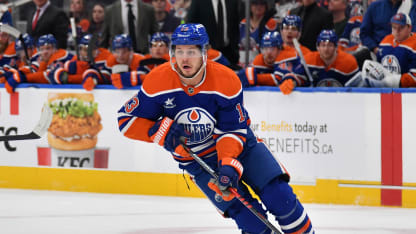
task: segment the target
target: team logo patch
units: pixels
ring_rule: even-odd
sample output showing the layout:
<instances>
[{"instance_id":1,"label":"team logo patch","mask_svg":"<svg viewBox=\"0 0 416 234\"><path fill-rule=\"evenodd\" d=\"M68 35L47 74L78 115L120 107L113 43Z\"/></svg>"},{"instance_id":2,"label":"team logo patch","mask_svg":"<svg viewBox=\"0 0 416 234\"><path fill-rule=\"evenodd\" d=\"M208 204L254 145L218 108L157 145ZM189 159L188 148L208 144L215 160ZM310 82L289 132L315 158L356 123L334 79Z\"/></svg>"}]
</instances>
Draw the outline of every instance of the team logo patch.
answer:
<instances>
[{"instance_id":1,"label":"team logo patch","mask_svg":"<svg viewBox=\"0 0 416 234\"><path fill-rule=\"evenodd\" d=\"M401 69L400 64L396 56L392 55L387 55L382 58L381 63L387 70L395 74L401 74Z\"/></svg>"},{"instance_id":2,"label":"team logo patch","mask_svg":"<svg viewBox=\"0 0 416 234\"><path fill-rule=\"evenodd\" d=\"M169 98L164 102L164 106L165 108L170 109L176 107L176 103L175 105L173 102L175 99L175 97L171 98Z\"/></svg>"},{"instance_id":3,"label":"team logo patch","mask_svg":"<svg viewBox=\"0 0 416 234\"><path fill-rule=\"evenodd\" d=\"M358 27L357 27L353 29L350 34L350 44L355 45L357 45L361 43L360 36L359 37L360 32L360 28Z\"/></svg>"},{"instance_id":4,"label":"team logo patch","mask_svg":"<svg viewBox=\"0 0 416 234\"><path fill-rule=\"evenodd\" d=\"M185 130L191 133L191 135L187 142L191 143L191 144L204 142L212 137L214 129L215 124L215 120L209 113L209 112L201 108L197 108L193 107L195 108L190 108L183 110L177 114L176 118L175 118L177 122L182 124L185 126Z\"/></svg>"}]
</instances>

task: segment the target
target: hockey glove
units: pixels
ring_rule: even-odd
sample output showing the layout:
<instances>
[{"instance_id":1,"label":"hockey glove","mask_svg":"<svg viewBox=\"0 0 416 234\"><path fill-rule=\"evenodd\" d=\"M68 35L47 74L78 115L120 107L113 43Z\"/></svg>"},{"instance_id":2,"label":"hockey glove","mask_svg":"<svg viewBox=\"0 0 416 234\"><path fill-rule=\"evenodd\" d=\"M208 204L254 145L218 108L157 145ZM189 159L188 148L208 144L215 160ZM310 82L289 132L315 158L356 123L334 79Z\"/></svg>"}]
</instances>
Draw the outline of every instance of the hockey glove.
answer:
<instances>
[{"instance_id":1,"label":"hockey glove","mask_svg":"<svg viewBox=\"0 0 416 234\"><path fill-rule=\"evenodd\" d=\"M243 87L245 88L246 87L255 86L257 83L257 73L255 68L253 67L248 67L248 68L240 70L238 73L238 77L239 77Z\"/></svg>"},{"instance_id":2,"label":"hockey glove","mask_svg":"<svg viewBox=\"0 0 416 234\"><path fill-rule=\"evenodd\" d=\"M57 67L57 68L53 70L48 73L48 77L52 84L67 84L68 82L68 74L65 70L65 69L61 67Z\"/></svg>"},{"instance_id":3,"label":"hockey glove","mask_svg":"<svg viewBox=\"0 0 416 234\"><path fill-rule=\"evenodd\" d=\"M289 79L284 80L280 85L279 87L281 91L284 95L288 95L292 92L295 87L295 82L294 80L289 78Z\"/></svg>"},{"instance_id":4,"label":"hockey glove","mask_svg":"<svg viewBox=\"0 0 416 234\"><path fill-rule=\"evenodd\" d=\"M94 89L100 79L100 75L98 71L95 69L92 68L85 71L82 76L83 76L83 80L82 84L84 89L88 91L90 91Z\"/></svg>"},{"instance_id":5,"label":"hockey glove","mask_svg":"<svg viewBox=\"0 0 416 234\"><path fill-rule=\"evenodd\" d=\"M228 190L231 188L237 189L238 185L238 182L242 175L243 171L243 167L241 163L237 159L231 158L225 158L218 163L220 164L219 169L218 180L212 178L208 183L208 187L222 197L224 201L230 201L236 196Z\"/></svg>"},{"instance_id":6,"label":"hockey glove","mask_svg":"<svg viewBox=\"0 0 416 234\"><path fill-rule=\"evenodd\" d=\"M181 138L183 137L187 138L191 135L184 129L184 125L175 123L173 120L165 116L162 120L156 122L153 127L150 128L148 134L150 138L153 142L158 144L164 147L167 151L176 153L182 156L189 156L189 153L187 153L181 144Z\"/></svg>"},{"instance_id":7,"label":"hockey glove","mask_svg":"<svg viewBox=\"0 0 416 234\"><path fill-rule=\"evenodd\" d=\"M14 93L15 88L19 85L18 84L27 82L26 75L23 73L17 70L13 69L12 68L8 74L7 72L6 79L5 87L8 93Z\"/></svg>"},{"instance_id":8,"label":"hockey glove","mask_svg":"<svg viewBox=\"0 0 416 234\"><path fill-rule=\"evenodd\" d=\"M123 88L136 86L141 84L141 81L140 76L137 71L133 71L131 72L123 72L118 74L114 74L114 72L111 76L112 83L116 88L121 89Z\"/></svg>"}]
</instances>

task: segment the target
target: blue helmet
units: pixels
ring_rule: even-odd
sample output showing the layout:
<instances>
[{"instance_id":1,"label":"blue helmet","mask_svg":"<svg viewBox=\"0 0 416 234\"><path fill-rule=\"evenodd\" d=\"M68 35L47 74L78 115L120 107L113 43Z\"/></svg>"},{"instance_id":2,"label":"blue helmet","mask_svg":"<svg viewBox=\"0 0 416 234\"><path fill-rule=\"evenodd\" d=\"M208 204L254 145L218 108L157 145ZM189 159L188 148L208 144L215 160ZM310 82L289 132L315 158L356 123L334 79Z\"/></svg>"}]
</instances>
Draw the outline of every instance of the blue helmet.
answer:
<instances>
[{"instance_id":1,"label":"blue helmet","mask_svg":"<svg viewBox=\"0 0 416 234\"><path fill-rule=\"evenodd\" d=\"M25 45L26 45L26 48L33 48L34 46L34 41L32 37L28 34L26 33L22 35L23 40ZM15 49L16 51L23 50L23 48L22 41L20 39L16 39L15 42Z\"/></svg>"},{"instance_id":2,"label":"blue helmet","mask_svg":"<svg viewBox=\"0 0 416 234\"><path fill-rule=\"evenodd\" d=\"M80 40L78 44L80 45L87 46L88 46L92 38L92 34L87 34L83 36ZM98 41L97 39L97 43L98 45Z\"/></svg>"},{"instance_id":3,"label":"blue helmet","mask_svg":"<svg viewBox=\"0 0 416 234\"><path fill-rule=\"evenodd\" d=\"M125 48L132 49L132 41L130 36L126 34L120 34L115 36L112 42L112 49L115 50L121 48Z\"/></svg>"},{"instance_id":4,"label":"blue helmet","mask_svg":"<svg viewBox=\"0 0 416 234\"><path fill-rule=\"evenodd\" d=\"M318 36L317 39L316 44L319 45L321 41L322 42L333 42L336 47L337 45L338 38L334 30L322 30Z\"/></svg>"},{"instance_id":5,"label":"blue helmet","mask_svg":"<svg viewBox=\"0 0 416 234\"><path fill-rule=\"evenodd\" d=\"M209 38L205 28L202 24L198 24L188 23L186 24L182 24L178 26L175 30L172 35L172 45L199 45L203 47L207 45L209 42Z\"/></svg>"},{"instance_id":6,"label":"blue helmet","mask_svg":"<svg viewBox=\"0 0 416 234\"><path fill-rule=\"evenodd\" d=\"M155 42L159 42L160 41L164 42L168 47L170 43L170 39L169 38L165 33L161 32L156 32L158 33L154 33L151 38L150 41L151 44Z\"/></svg>"},{"instance_id":7,"label":"blue helmet","mask_svg":"<svg viewBox=\"0 0 416 234\"><path fill-rule=\"evenodd\" d=\"M40 37L38 39L37 43L37 47L39 47L45 45L50 44L56 47L57 42L55 38L52 34L46 34L48 35L43 35Z\"/></svg>"},{"instance_id":8,"label":"blue helmet","mask_svg":"<svg viewBox=\"0 0 416 234\"><path fill-rule=\"evenodd\" d=\"M263 36L261 40L260 45L261 48L268 47L277 47L280 49L281 49L283 45L283 41L280 34L279 33L275 31L276 32L266 32Z\"/></svg>"},{"instance_id":9,"label":"blue helmet","mask_svg":"<svg viewBox=\"0 0 416 234\"><path fill-rule=\"evenodd\" d=\"M302 27L302 21L300 17L296 15L288 15L284 17L281 24L283 28L284 25L294 26L300 30Z\"/></svg>"}]
</instances>

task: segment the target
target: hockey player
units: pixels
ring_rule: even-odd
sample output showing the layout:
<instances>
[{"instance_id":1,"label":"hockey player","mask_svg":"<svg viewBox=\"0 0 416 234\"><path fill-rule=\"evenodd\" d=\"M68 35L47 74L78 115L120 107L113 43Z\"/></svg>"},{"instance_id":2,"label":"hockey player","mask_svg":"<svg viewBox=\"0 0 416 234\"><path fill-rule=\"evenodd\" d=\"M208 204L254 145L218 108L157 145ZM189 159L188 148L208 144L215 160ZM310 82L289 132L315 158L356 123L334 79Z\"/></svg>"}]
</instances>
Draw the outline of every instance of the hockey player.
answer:
<instances>
[{"instance_id":1,"label":"hockey player","mask_svg":"<svg viewBox=\"0 0 416 234\"><path fill-rule=\"evenodd\" d=\"M28 34L26 33L22 35L23 41L26 47L26 51L25 53L24 48L24 47L21 40L16 38L15 43L16 59L16 63L15 67L17 68L21 68L28 65L30 68L32 63L36 62L39 57L39 55L36 50L34 41L32 37ZM26 52L27 52L27 54L28 58L26 58ZM32 67L35 68L37 67Z\"/></svg>"},{"instance_id":2,"label":"hockey player","mask_svg":"<svg viewBox=\"0 0 416 234\"><path fill-rule=\"evenodd\" d=\"M109 62L109 66L112 67L112 73L111 78L113 86L120 89L134 86L141 85L143 77L139 74L138 70L141 60L145 57L142 55L134 52L132 46L132 41L129 35L125 34L121 34L115 36L112 42L112 48L114 56Z\"/></svg>"},{"instance_id":3,"label":"hockey player","mask_svg":"<svg viewBox=\"0 0 416 234\"><path fill-rule=\"evenodd\" d=\"M416 87L416 34L412 33L412 23L410 17L406 14L402 13L398 13L391 18L392 34L387 35L379 44L379 49L377 53L377 59L381 66L379 66L373 62L365 62L363 68L363 78L370 87Z\"/></svg>"},{"instance_id":4,"label":"hockey player","mask_svg":"<svg viewBox=\"0 0 416 234\"><path fill-rule=\"evenodd\" d=\"M158 33L153 34L150 40L150 53L146 55L140 60L139 71L140 75L144 75L148 73L154 68L158 65L159 65L168 61L169 61L169 49L170 41L169 37L165 34L161 32L156 32Z\"/></svg>"},{"instance_id":5,"label":"hockey player","mask_svg":"<svg viewBox=\"0 0 416 234\"><path fill-rule=\"evenodd\" d=\"M55 38L52 34L48 34L40 37L37 42L37 48L39 52L39 56L38 60L31 65L37 66L35 70L19 70L11 69L13 74L8 76L5 86L6 90L10 93L12 93L19 83L41 83L60 84L64 84L68 81L62 78L66 78L58 75L55 71L60 67L64 67L63 66L65 62L72 59L73 55L69 53L63 49L56 49L57 42Z\"/></svg>"},{"instance_id":6,"label":"hockey player","mask_svg":"<svg viewBox=\"0 0 416 234\"><path fill-rule=\"evenodd\" d=\"M107 61L111 59L112 55L111 52L104 48L98 48L98 40L92 43L93 48L91 50L91 55L88 55L89 46L93 38L93 34L85 34L81 39L78 44L79 48L79 53L80 57L66 62L63 68L58 68L63 70L56 71L62 75L67 75L68 82L66 83L80 84L82 83L83 87L88 91L93 90L97 84L111 84L111 69L107 65Z\"/></svg>"},{"instance_id":7,"label":"hockey player","mask_svg":"<svg viewBox=\"0 0 416 234\"><path fill-rule=\"evenodd\" d=\"M238 75L242 83L243 87L256 86L256 85L265 86L278 86L281 82L283 75L291 71L299 62L296 52L293 48L283 45L283 40L278 32L268 32L264 34L260 43L261 53L254 58L252 66L246 68L239 71Z\"/></svg>"},{"instance_id":8,"label":"hockey player","mask_svg":"<svg viewBox=\"0 0 416 234\"><path fill-rule=\"evenodd\" d=\"M294 48L293 39L295 39L299 40L300 36L301 36L302 26L302 21L300 17L296 15L288 15L283 18L281 25L281 32L283 41L285 46L288 46ZM310 52L310 50L306 47L302 45L300 45L301 50L304 56Z\"/></svg>"},{"instance_id":9,"label":"hockey player","mask_svg":"<svg viewBox=\"0 0 416 234\"><path fill-rule=\"evenodd\" d=\"M249 126L250 120L247 112L243 105L243 95L241 83L235 73L223 65L207 60L206 47L208 43L208 36L202 24L182 24L173 32L170 52L171 58L170 62L159 66L147 75L139 92L120 108L118 120L120 130L127 138L148 142L153 142L165 148L179 164L179 168L186 170L198 186L225 217L232 217L243 233L257 233L270 234L271 230L255 216L237 199L227 191L229 187L237 188L246 201L266 217L266 211L250 194L243 180L254 190L268 210L274 215L285 233L313 233L312 225L302 205L296 197L288 183L289 177L285 170L268 149L265 144L257 139ZM187 152L181 143L181 139L186 139L186 145L219 174L219 181L214 180Z\"/></svg>"},{"instance_id":10,"label":"hockey player","mask_svg":"<svg viewBox=\"0 0 416 234\"><path fill-rule=\"evenodd\" d=\"M301 86L328 87L339 87L350 86L352 82L358 79L361 80L361 77L356 60L352 55L337 49L337 37L334 30L322 30L320 34L318 35L316 45L318 51L311 52L305 56L305 60L312 77L308 77L307 73L304 66L298 65L292 73L287 73L284 77L282 84L279 86L281 91L285 94L290 94L295 86Z\"/></svg>"}]
</instances>

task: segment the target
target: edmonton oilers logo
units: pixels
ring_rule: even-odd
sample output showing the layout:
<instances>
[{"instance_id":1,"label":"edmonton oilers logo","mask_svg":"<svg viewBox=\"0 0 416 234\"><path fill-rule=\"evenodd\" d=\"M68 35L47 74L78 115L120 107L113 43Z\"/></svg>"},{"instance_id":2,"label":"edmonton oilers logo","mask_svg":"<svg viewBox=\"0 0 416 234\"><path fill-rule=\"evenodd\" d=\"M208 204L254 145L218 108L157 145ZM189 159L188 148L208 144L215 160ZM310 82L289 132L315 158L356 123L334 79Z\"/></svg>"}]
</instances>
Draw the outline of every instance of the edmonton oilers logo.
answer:
<instances>
[{"instance_id":1,"label":"edmonton oilers logo","mask_svg":"<svg viewBox=\"0 0 416 234\"><path fill-rule=\"evenodd\" d=\"M199 143L203 142L211 138L214 130L215 123L215 119L205 110L201 108L191 108L180 111L175 118L177 122L182 124L185 126L185 130L191 133L191 137L187 141L192 144Z\"/></svg>"},{"instance_id":2,"label":"edmonton oilers logo","mask_svg":"<svg viewBox=\"0 0 416 234\"><path fill-rule=\"evenodd\" d=\"M387 55L382 58L381 63L383 66L385 68L389 71L396 74L401 74L401 71L400 64L397 58L393 55Z\"/></svg>"}]
</instances>

